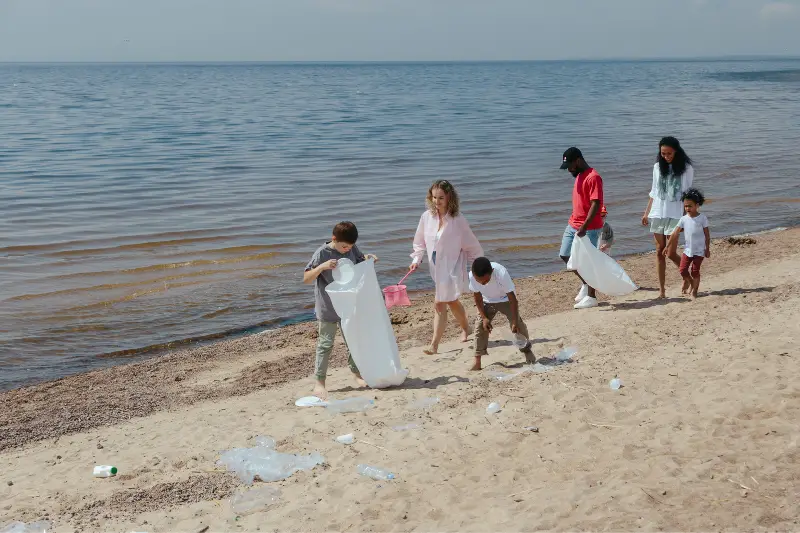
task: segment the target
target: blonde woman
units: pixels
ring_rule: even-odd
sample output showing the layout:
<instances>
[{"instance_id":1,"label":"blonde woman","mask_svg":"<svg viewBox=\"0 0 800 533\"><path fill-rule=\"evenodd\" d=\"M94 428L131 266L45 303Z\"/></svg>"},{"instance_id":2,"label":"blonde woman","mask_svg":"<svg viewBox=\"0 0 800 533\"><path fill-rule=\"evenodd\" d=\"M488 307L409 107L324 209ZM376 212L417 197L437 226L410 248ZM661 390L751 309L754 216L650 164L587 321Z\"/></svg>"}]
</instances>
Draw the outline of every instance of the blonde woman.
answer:
<instances>
[{"instance_id":1,"label":"blonde woman","mask_svg":"<svg viewBox=\"0 0 800 533\"><path fill-rule=\"evenodd\" d=\"M414 238L411 271L415 271L421 263L426 253L430 264L430 274L435 284L434 321L433 336L430 346L423 352L429 355L436 354L447 324L447 310L451 310L462 330L461 341L466 343L470 332L466 311L459 299L460 295L468 289L468 269L473 260L484 255L481 246L464 217L460 215L458 194L452 184L445 180L440 180L433 183L429 188L426 199L427 209L422 215Z\"/></svg>"}]
</instances>

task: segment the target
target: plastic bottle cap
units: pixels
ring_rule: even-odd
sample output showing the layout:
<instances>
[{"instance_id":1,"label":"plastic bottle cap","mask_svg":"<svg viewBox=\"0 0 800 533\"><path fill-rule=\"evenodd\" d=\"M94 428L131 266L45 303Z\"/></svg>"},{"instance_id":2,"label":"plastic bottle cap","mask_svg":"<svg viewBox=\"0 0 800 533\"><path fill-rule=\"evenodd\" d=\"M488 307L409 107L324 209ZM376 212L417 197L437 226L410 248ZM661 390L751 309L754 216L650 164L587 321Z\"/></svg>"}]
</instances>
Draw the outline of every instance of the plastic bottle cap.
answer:
<instances>
[{"instance_id":1,"label":"plastic bottle cap","mask_svg":"<svg viewBox=\"0 0 800 533\"><path fill-rule=\"evenodd\" d=\"M116 475L118 471L117 467L113 467L113 465L110 470L110 473Z\"/></svg>"}]
</instances>

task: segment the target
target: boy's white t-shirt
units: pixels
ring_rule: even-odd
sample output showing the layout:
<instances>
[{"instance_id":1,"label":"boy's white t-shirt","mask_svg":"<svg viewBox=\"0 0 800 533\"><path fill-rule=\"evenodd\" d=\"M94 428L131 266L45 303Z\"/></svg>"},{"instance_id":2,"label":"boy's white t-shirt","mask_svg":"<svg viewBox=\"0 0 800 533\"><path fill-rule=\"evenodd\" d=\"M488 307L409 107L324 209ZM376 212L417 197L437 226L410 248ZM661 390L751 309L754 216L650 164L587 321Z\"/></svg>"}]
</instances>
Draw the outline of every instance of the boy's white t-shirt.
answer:
<instances>
[{"instance_id":1,"label":"boy's white t-shirt","mask_svg":"<svg viewBox=\"0 0 800 533\"><path fill-rule=\"evenodd\" d=\"M472 292L480 292L483 297L484 303L496 303L507 302L508 298L507 294L515 291L515 286L506 268L499 263L491 262L493 270L492 275L489 281L486 285L482 285L475 280L473 274L469 272L469 287Z\"/></svg>"},{"instance_id":2,"label":"boy's white t-shirt","mask_svg":"<svg viewBox=\"0 0 800 533\"><path fill-rule=\"evenodd\" d=\"M680 218L678 226L684 230L685 246L683 254L689 257L701 257L705 255L706 250L704 229L709 227L708 219L704 214L700 213L697 217L693 218L686 214Z\"/></svg>"}]
</instances>

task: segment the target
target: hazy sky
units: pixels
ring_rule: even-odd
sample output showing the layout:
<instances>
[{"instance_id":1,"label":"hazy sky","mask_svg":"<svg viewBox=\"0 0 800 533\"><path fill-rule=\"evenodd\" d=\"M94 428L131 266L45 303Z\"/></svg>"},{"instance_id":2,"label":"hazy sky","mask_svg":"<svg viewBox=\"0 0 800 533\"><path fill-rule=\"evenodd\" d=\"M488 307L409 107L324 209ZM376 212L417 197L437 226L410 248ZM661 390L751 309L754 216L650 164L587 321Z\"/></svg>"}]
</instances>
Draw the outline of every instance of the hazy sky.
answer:
<instances>
[{"instance_id":1,"label":"hazy sky","mask_svg":"<svg viewBox=\"0 0 800 533\"><path fill-rule=\"evenodd\" d=\"M730 55L800 55L800 0L287 0L0 0L0 61L210 61L437 60L617 58L725 56Z\"/></svg>"}]
</instances>

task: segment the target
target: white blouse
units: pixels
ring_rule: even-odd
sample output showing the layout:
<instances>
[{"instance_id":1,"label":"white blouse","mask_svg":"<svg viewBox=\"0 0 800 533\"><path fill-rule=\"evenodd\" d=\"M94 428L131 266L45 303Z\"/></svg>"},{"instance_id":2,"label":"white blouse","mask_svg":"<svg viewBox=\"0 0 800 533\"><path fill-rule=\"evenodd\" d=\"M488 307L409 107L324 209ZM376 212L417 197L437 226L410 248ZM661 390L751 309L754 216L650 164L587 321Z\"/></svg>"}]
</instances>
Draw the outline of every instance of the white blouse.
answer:
<instances>
[{"instance_id":1,"label":"white blouse","mask_svg":"<svg viewBox=\"0 0 800 533\"><path fill-rule=\"evenodd\" d=\"M651 208L648 217L652 219L665 218L679 219L684 215L683 203L680 198L676 201L665 200L658 197L658 183L660 176L660 168L658 163L654 164L652 188L649 195L653 200ZM687 165L686 170L681 177L682 180L680 194L691 188L694 176L694 171L692 165Z\"/></svg>"}]
</instances>

